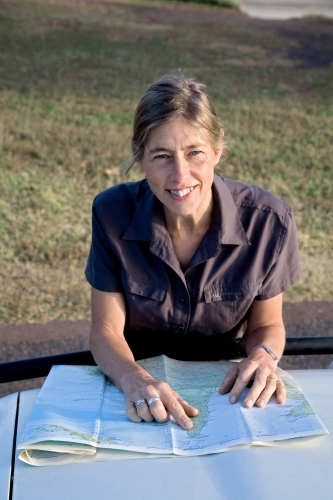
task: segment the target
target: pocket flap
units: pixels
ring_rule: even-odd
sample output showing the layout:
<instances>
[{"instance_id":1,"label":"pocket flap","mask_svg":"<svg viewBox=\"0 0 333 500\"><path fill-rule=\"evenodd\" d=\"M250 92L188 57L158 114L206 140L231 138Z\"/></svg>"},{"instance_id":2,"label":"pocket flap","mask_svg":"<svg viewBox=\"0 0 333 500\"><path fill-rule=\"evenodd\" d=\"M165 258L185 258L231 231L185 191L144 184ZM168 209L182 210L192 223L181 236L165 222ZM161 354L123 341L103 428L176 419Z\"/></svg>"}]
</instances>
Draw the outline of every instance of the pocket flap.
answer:
<instances>
[{"instance_id":1,"label":"pocket flap","mask_svg":"<svg viewBox=\"0 0 333 500\"><path fill-rule=\"evenodd\" d=\"M205 302L207 303L220 300L225 301L230 301L247 299L256 297L259 293L261 286L260 284L248 285L233 285L219 284L221 285L214 284L204 289Z\"/></svg>"},{"instance_id":2,"label":"pocket flap","mask_svg":"<svg viewBox=\"0 0 333 500\"><path fill-rule=\"evenodd\" d=\"M126 292L145 297L155 300L160 301L164 300L166 294L166 290L160 287L150 283L138 281L131 278L127 277L123 284Z\"/></svg>"}]
</instances>

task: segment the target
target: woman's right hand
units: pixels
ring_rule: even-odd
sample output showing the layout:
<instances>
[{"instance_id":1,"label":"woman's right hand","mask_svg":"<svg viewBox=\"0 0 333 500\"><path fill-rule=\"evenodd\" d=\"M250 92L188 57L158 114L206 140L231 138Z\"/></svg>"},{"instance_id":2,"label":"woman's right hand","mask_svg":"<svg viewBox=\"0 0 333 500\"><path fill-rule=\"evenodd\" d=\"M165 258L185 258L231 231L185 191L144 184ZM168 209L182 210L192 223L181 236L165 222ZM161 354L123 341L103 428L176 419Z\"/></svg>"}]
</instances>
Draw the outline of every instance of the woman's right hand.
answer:
<instances>
[{"instance_id":1,"label":"woman's right hand","mask_svg":"<svg viewBox=\"0 0 333 500\"><path fill-rule=\"evenodd\" d=\"M97 363L105 374L115 383L116 387L123 391L125 395L126 414L132 421L137 422L143 421L150 422L154 420L161 423L166 421L171 417L184 429L188 430L194 427L189 417L197 416L199 411L182 399L166 382L157 380L135 362L134 357L124 337L124 329L126 313L125 299L122 293L103 292L92 288L92 325L90 339L90 345L91 351ZM152 402L150 398L158 398ZM140 404L135 404L142 400Z\"/></svg>"},{"instance_id":2,"label":"woman's right hand","mask_svg":"<svg viewBox=\"0 0 333 500\"><path fill-rule=\"evenodd\" d=\"M126 414L128 418L135 422L145 421L150 423L154 420L160 423L166 422L171 416L183 429L188 430L192 428L193 424L190 418L198 415L198 410L182 399L166 382L157 380L152 377L146 372L141 371L123 376L121 382L121 387L125 394L125 402Z\"/></svg>"}]
</instances>

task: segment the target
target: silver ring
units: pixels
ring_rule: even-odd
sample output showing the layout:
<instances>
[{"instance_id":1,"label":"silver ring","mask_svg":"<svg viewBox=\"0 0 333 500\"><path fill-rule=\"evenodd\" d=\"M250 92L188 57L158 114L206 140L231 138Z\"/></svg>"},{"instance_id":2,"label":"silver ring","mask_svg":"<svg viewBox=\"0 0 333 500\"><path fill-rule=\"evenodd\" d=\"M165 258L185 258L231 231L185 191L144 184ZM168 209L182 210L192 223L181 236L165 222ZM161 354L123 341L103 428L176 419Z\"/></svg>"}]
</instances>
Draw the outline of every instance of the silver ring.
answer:
<instances>
[{"instance_id":1,"label":"silver ring","mask_svg":"<svg viewBox=\"0 0 333 500\"><path fill-rule=\"evenodd\" d=\"M148 406L150 406L153 402L157 401L161 401L162 400L158 397L154 397L150 398L147 402Z\"/></svg>"},{"instance_id":2,"label":"silver ring","mask_svg":"<svg viewBox=\"0 0 333 500\"><path fill-rule=\"evenodd\" d=\"M137 408L141 403L145 403L147 401L144 399L140 399L135 402L134 403L135 407Z\"/></svg>"}]
</instances>

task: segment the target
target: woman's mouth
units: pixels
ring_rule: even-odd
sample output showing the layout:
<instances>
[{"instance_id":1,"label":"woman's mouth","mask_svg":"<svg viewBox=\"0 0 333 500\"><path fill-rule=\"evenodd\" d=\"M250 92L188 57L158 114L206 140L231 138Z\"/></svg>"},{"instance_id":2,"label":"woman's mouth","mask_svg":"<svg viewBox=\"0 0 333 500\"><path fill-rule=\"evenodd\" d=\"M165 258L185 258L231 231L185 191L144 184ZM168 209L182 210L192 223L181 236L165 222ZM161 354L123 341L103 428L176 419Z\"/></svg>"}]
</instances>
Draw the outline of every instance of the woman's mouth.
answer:
<instances>
[{"instance_id":1,"label":"woman's mouth","mask_svg":"<svg viewBox=\"0 0 333 500\"><path fill-rule=\"evenodd\" d=\"M189 193L193 191L194 187L193 186L191 187L180 190L169 190L171 194L175 195L176 196L181 197L185 196Z\"/></svg>"}]
</instances>

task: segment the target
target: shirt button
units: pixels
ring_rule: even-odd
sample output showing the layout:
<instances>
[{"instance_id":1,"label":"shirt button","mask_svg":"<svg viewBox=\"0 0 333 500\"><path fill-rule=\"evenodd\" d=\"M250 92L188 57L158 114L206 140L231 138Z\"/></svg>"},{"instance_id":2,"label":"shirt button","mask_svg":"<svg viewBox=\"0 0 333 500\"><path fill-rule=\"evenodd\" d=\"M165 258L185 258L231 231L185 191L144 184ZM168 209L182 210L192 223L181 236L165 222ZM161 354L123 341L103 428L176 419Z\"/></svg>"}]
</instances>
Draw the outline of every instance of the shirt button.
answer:
<instances>
[{"instance_id":1,"label":"shirt button","mask_svg":"<svg viewBox=\"0 0 333 500\"><path fill-rule=\"evenodd\" d=\"M183 297L179 299L180 303L185 303L185 299Z\"/></svg>"},{"instance_id":2,"label":"shirt button","mask_svg":"<svg viewBox=\"0 0 333 500\"><path fill-rule=\"evenodd\" d=\"M184 327L183 326L179 326L178 328L178 332L180 332L180 333L184 331Z\"/></svg>"}]
</instances>

